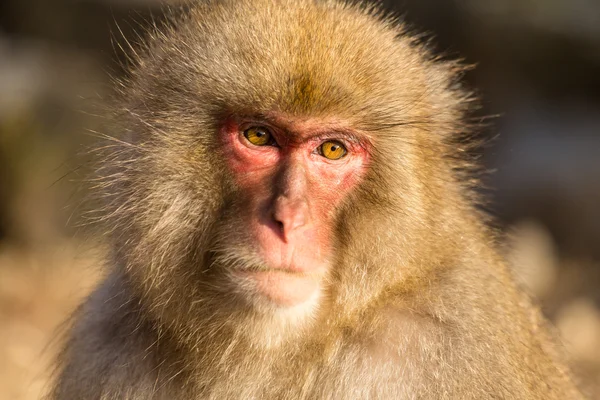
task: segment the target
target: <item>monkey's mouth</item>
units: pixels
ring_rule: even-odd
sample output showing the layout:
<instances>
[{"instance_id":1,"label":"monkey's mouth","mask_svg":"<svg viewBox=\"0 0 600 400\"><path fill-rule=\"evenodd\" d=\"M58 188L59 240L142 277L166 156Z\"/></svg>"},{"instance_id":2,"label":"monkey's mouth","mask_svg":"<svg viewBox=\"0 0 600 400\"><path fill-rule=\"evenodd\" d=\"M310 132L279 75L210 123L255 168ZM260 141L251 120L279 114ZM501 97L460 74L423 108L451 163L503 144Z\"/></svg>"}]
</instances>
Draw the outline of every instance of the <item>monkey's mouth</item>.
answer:
<instances>
[{"instance_id":1,"label":"monkey's mouth","mask_svg":"<svg viewBox=\"0 0 600 400\"><path fill-rule=\"evenodd\" d=\"M249 295L257 295L265 298L278 305L286 307L295 306L315 298L320 292L323 274L317 273L306 273L288 269L278 268L264 268L260 267L241 270L237 270L233 272L233 277L242 290Z\"/></svg>"}]
</instances>

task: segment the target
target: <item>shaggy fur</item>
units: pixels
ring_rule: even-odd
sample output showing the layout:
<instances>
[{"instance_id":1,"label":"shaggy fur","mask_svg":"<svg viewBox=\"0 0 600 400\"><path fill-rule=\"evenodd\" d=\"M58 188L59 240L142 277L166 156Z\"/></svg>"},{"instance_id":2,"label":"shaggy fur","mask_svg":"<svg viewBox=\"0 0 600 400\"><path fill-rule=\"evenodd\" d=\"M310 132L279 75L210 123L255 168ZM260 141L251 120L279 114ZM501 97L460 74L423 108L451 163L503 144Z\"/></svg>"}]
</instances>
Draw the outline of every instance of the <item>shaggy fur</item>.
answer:
<instances>
[{"instance_id":1,"label":"shaggy fur","mask_svg":"<svg viewBox=\"0 0 600 400\"><path fill-rule=\"evenodd\" d=\"M59 360L58 377L51 399L295 399L580 399L538 312L518 290L475 206L465 171L471 170L464 158L465 112L472 106L470 97L456 82L463 68L456 63L435 59L395 21L366 6L314 0L215 0L193 4L166 27L149 33L147 46L137 51L129 79L122 85L116 117L120 134L104 145L96 188L105 201L100 213L114 243L109 276L76 314L72 333ZM234 265L255 263L239 221L240 196L221 155L217 136L221 122L233 115L267 115L274 112L291 117L335 118L368 135L374 150L365 178L336 212L335 261L322 294L312 302L292 309L242 303L218 277Z\"/></svg>"}]
</instances>

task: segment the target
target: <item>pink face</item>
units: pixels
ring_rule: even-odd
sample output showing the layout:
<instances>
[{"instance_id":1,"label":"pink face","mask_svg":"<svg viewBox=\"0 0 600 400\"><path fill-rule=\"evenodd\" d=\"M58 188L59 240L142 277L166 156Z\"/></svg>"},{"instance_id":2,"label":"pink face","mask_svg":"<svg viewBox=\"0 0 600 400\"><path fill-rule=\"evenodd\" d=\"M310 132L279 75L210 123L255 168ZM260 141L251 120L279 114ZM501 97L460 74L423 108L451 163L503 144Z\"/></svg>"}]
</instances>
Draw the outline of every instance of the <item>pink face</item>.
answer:
<instances>
[{"instance_id":1,"label":"pink face","mask_svg":"<svg viewBox=\"0 0 600 400\"><path fill-rule=\"evenodd\" d=\"M332 257L332 227L336 209L347 194L357 185L364 173L369 157L369 143L366 138L338 123L312 119L269 118L269 122L248 119L242 120L229 119L222 128L224 151L229 167L239 188L247 214L242 217L246 227L239 227L251 235L249 242L255 245L254 251L265 267L258 270L235 272L236 282L282 306L290 306L302 303L318 294L323 277L329 268L329 262Z\"/></svg>"}]
</instances>

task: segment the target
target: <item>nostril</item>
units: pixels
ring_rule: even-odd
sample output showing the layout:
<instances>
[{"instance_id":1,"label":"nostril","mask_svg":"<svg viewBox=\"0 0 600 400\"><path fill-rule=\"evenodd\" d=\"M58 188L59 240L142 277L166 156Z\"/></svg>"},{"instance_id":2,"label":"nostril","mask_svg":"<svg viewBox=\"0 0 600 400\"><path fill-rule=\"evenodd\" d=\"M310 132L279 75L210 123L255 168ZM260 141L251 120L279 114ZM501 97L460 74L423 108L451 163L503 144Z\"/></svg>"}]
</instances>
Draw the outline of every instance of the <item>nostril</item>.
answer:
<instances>
[{"instance_id":1,"label":"nostril","mask_svg":"<svg viewBox=\"0 0 600 400\"><path fill-rule=\"evenodd\" d=\"M277 212L276 210L271 214L272 220L279 231L283 234L284 232L284 224Z\"/></svg>"},{"instance_id":2,"label":"nostril","mask_svg":"<svg viewBox=\"0 0 600 400\"><path fill-rule=\"evenodd\" d=\"M281 232L282 234L284 231L284 225L281 221L275 220L275 222L278 228Z\"/></svg>"}]
</instances>

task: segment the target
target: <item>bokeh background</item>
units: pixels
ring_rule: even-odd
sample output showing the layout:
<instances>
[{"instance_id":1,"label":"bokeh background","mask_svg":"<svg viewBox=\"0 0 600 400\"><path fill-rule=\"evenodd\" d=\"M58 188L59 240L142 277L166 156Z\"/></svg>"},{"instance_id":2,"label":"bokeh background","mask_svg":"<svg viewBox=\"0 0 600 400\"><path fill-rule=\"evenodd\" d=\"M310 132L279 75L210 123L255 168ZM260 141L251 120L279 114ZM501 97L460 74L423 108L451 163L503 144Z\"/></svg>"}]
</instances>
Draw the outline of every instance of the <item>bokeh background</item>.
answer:
<instances>
[{"instance_id":1,"label":"bokeh background","mask_svg":"<svg viewBox=\"0 0 600 400\"><path fill-rule=\"evenodd\" d=\"M481 133L484 143L479 155L486 170L482 191L487 199L486 209L495 217L494 225L507 235L505 251L523 285L538 299L546 315L554 322L573 360L574 369L592 398L600 399L600 6L599 0L383 0L383 6L398 13L426 38L433 38L432 47L451 58L461 58L476 67L465 76L468 83L482 98L481 120L487 123ZM161 19L162 13L158 0L1 0L0 5L0 399L38 399L46 386L60 324L102 275L102 237L91 228L81 227L77 206L85 194L81 192L82 166L86 162L81 150L93 142L94 107L110 93L110 76L122 76L127 40L136 42L145 25Z\"/></svg>"}]
</instances>

